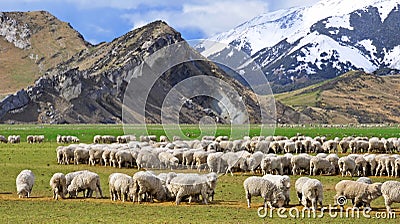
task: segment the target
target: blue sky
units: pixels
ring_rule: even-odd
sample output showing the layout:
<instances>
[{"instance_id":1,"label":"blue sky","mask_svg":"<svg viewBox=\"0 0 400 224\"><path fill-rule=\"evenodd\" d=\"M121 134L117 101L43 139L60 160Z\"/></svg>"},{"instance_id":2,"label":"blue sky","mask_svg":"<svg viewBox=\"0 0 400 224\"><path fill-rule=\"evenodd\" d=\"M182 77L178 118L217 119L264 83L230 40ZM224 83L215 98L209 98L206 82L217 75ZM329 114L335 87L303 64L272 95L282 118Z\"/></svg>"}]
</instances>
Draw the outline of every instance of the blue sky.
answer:
<instances>
[{"instance_id":1,"label":"blue sky","mask_svg":"<svg viewBox=\"0 0 400 224\"><path fill-rule=\"evenodd\" d=\"M87 41L95 44L104 41L111 41L135 28L156 20L163 20L180 32L186 40L206 38L221 32L227 31L248 20L262 13L297 6L308 6L320 0L0 0L0 11L26 11L43 10L48 11L61 20L69 23L78 31L82 34Z\"/></svg>"}]
</instances>

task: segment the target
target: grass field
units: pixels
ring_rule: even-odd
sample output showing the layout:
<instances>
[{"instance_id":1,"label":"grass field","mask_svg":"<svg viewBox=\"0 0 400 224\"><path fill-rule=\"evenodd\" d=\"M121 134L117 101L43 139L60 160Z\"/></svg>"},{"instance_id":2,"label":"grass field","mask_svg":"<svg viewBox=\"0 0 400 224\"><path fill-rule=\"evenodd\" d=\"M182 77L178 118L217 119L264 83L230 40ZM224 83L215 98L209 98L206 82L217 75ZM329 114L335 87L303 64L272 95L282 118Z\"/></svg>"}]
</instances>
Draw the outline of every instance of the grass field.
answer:
<instances>
[{"instance_id":1,"label":"grass field","mask_svg":"<svg viewBox=\"0 0 400 224\"><path fill-rule=\"evenodd\" d=\"M58 165L56 161L56 146L55 139L57 134L78 136L82 142L89 143L95 134L106 134L119 135L123 133L122 127L118 125L46 125L42 126L34 125L0 125L0 134L7 136L11 134L20 134L23 140L29 134L45 134L47 143L39 144L31 144L23 143L15 145L7 144L0 144L0 171L1 175L0 186L0 223L92 223L96 222L109 223L283 223L378 223L382 222L397 223L400 218L400 204L393 205L398 217L394 219L378 219L374 216L386 214L382 196L371 203L373 210L370 214L371 218L367 218L360 214L360 218L331 217L331 213L325 212L323 218L280 218L275 211L272 217L260 218L257 214L257 208L262 205L262 200L258 198L253 199L252 208L247 209L242 183L250 174L237 173L233 176L223 176L219 178L214 202L207 205L195 203L190 204L186 203L177 206L172 202L134 204L130 202L112 202L109 198L108 185L107 181L108 175L114 172L120 172L132 175L138 170L134 169L120 169L108 167L81 165ZM103 192L106 198L102 199L69 199L54 201L49 185L49 181L53 173L60 172L66 173L84 169L88 169L100 175ZM339 129L319 128L277 128L275 134L280 135L292 136L298 133L312 136L325 135L329 138L346 136L350 135L365 136L398 137L400 132L398 128L372 128L368 129L354 128ZM30 169L36 174L36 180L31 199L18 199L15 188L15 178L22 169ZM351 179L350 177L328 176L316 176L324 185L324 205L333 204L334 186L340 179ZM290 207L286 210L297 208L301 210L292 187ZM164 132L160 126L154 125L149 128L149 133L159 135ZM186 126L184 131L196 134L200 132L195 126ZM383 182L395 178L379 177L372 177L373 181ZM221 127L216 134L225 134L227 130ZM291 176L292 186L296 180L300 176ZM252 133L257 133L257 127L253 127Z\"/></svg>"}]
</instances>

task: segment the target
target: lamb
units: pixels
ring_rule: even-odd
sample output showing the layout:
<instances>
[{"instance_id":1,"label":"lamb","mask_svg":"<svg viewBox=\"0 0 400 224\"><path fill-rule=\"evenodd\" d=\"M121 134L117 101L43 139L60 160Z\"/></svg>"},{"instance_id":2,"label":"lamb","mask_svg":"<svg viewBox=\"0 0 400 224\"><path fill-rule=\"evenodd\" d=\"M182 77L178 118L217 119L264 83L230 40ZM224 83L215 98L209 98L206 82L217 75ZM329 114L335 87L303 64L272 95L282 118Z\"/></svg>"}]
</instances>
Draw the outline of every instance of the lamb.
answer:
<instances>
[{"instance_id":1,"label":"lamb","mask_svg":"<svg viewBox=\"0 0 400 224\"><path fill-rule=\"evenodd\" d=\"M303 206L307 208L310 207L310 203L311 204L311 208L315 211L317 208L317 204L320 204L321 208L323 207L322 203L323 199L323 186L322 184L319 180L315 179L308 179L301 187L301 192L302 198L301 202Z\"/></svg>"},{"instance_id":2,"label":"lamb","mask_svg":"<svg viewBox=\"0 0 400 224\"><path fill-rule=\"evenodd\" d=\"M389 213L393 212L390 206L394 202L399 203L400 201L400 182L398 181L386 181L382 184L381 189L382 195L384 199L386 208L388 213Z\"/></svg>"},{"instance_id":3,"label":"lamb","mask_svg":"<svg viewBox=\"0 0 400 224\"><path fill-rule=\"evenodd\" d=\"M310 159L310 175L317 175L318 171L322 172L320 173L330 174L330 175L334 173L335 169L334 165L331 162L324 158L321 158L316 156Z\"/></svg>"},{"instance_id":4,"label":"lamb","mask_svg":"<svg viewBox=\"0 0 400 224\"><path fill-rule=\"evenodd\" d=\"M351 158L347 156L343 157L341 157L338 161L339 168L342 175L343 178L347 173L353 176L355 171L356 166L355 161Z\"/></svg>"},{"instance_id":5,"label":"lamb","mask_svg":"<svg viewBox=\"0 0 400 224\"><path fill-rule=\"evenodd\" d=\"M371 179L367 177L361 177L356 180L358 182L362 182L368 184L372 184L373 183Z\"/></svg>"},{"instance_id":6,"label":"lamb","mask_svg":"<svg viewBox=\"0 0 400 224\"><path fill-rule=\"evenodd\" d=\"M142 201L143 195L147 194L152 197L155 197L156 200L160 202L165 201L167 198L167 192L162 180L153 174L153 173L145 171L141 171L136 173L133 175L133 202L137 201L136 200L140 203Z\"/></svg>"},{"instance_id":7,"label":"lamb","mask_svg":"<svg viewBox=\"0 0 400 224\"><path fill-rule=\"evenodd\" d=\"M53 192L53 199L59 200L58 199L59 196L63 198L64 199L67 192L66 182L66 178L64 174L62 173L55 173L50 180L49 184Z\"/></svg>"},{"instance_id":8,"label":"lamb","mask_svg":"<svg viewBox=\"0 0 400 224\"><path fill-rule=\"evenodd\" d=\"M116 201L118 199L123 201L124 203L128 198L128 196L133 197L134 192L133 183L133 179L131 176L121 173L113 173L109 175L109 184L110 196L112 201Z\"/></svg>"},{"instance_id":9,"label":"lamb","mask_svg":"<svg viewBox=\"0 0 400 224\"><path fill-rule=\"evenodd\" d=\"M277 186L278 190L282 192L285 197L285 204L283 205L289 205L290 199L290 180L289 176L285 175L275 175L267 174L262 177L269 180Z\"/></svg>"},{"instance_id":10,"label":"lamb","mask_svg":"<svg viewBox=\"0 0 400 224\"><path fill-rule=\"evenodd\" d=\"M285 204L285 197L282 192L278 190L277 186L269 180L262 177L251 176L253 177L248 177L244 182L243 184L246 196L248 209L249 208L251 207L251 197L254 196L261 196L264 200L264 209L265 207L266 209L267 205L271 208L274 206L281 207Z\"/></svg>"},{"instance_id":11,"label":"lamb","mask_svg":"<svg viewBox=\"0 0 400 224\"><path fill-rule=\"evenodd\" d=\"M30 170L22 170L18 175L16 179L16 183L17 193L20 199L25 197L29 198L31 194L32 189L34 185L35 180L35 176L33 172Z\"/></svg>"},{"instance_id":12,"label":"lamb","mask_svg":"<svg viewBox=\"0 0 400 224\"><path fill-rule=\"evenodd\" d=\"M342 180L335 185L336 195L334 196L335 204L339 201L337 201L340 196L345 196L347 200L351 198L353 206L358 207L362 205L365 207L370 207L370 203L374 200L382 195L381 190L382 183L378 183L368 184L360 182L348 180ZM344 204L339 203L341 207Z\"/></svg>"},{"instance_id":13,"label":"lamb","mask_svg":"<svg viewBox=\"0 0 400 224\"><path fill-rule=\"evenodd\" d=\"M76 198L78 194L78 192L88 190L87 194L84 193L84 197L90 197L92 196L92 192L95 191L96 193L96 199L100 195L101 198L103 198L102 191L100 183L100 178L98 174L88 171L83 171L83 172L77 175L72 179L71 184L67 187L68 193L69 193L71 197L75 197Z\"/></svg>"},{"instance_id":14,"label":"lamb","mask_svg":"<svg viewBox=\"0 0 400 224\"><path fill-rule=\"evenodd\" d=\"M213 195L216 187L218 178L216 173L212 172L204 175L190 174L178 175L170 181L168 188L171 194L176 197L175 201L176 205L179 205L183 197L188 196L193 197L197 195L201 195L204 204L208 204L208 198Z\"/></svg>"}]
</instances>

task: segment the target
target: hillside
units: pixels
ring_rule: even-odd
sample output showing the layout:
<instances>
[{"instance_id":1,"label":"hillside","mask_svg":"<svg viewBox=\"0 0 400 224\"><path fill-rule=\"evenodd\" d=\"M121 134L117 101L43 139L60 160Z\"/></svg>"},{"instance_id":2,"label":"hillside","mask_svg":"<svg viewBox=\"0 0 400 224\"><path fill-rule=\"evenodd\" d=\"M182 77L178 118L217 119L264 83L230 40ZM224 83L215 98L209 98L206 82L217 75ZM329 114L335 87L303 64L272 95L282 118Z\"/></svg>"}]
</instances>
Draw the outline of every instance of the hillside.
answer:
<instances>
[{"instance_id":1,"label":"hillside","mask_svg":"<svg viewBox=\"0 0 400 224\"><path fill-rule=\"evenodd\" d=\"M67 23L59 20L48 12L42 11L35 11L31 12L0 12L0 77L2 81L0 84L0 97L1 99L6 95L33 84L36 79L45 74L48 69L55 66L60 63L69 59L77 53L91 47L89 43L84 40L82 36Z\"/></svg>"},{"instance_id":2,"label":"hillside","mask_svg":"<svg viewBox=\"0 0 400 224\"><path fill-rule=\"evenodd\" d=\"M351 123L385 123L387 122L400 123L400 75L380 76L357 71L353 71L332 79L301 89L294 91L275 95L276 100L277 100L301 113L310 116L314 121L318 121L324 123L336 123L340 124Z\"/></svg>"}]
</instances>

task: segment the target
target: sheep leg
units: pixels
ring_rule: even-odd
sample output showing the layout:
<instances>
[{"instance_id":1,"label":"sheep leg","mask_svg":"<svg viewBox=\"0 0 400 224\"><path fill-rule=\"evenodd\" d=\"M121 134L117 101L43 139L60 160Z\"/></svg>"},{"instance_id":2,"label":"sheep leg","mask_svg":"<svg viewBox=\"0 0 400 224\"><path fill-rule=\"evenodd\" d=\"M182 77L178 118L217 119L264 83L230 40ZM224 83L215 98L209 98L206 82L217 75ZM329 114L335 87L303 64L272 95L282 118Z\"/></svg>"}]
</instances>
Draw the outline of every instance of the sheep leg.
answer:
<instances>
[{"instance_id":1,"label":"sheep leg","mask_svg":"<svg viewBox=\"0 0 400 224\"><path fill-rule=\"evenodd\" d=\"M251 202L251 194L248 192L246 192L246 196L248 208L252 207L250 206ZM264 200L264 208L265 206L265 198Z\"/></svg>"},{"instance_id":2,"label":"sheep leg","mask_svg":"<svg viewBox=\"0 0 400 224\"><path fill-rule=\"evenodd\" d=\"M387 197L384 196L385 204L388 214L389 213L393 212L392 211L391 207L390 207L393 202Z\"/></svg>"}]
</instances>

